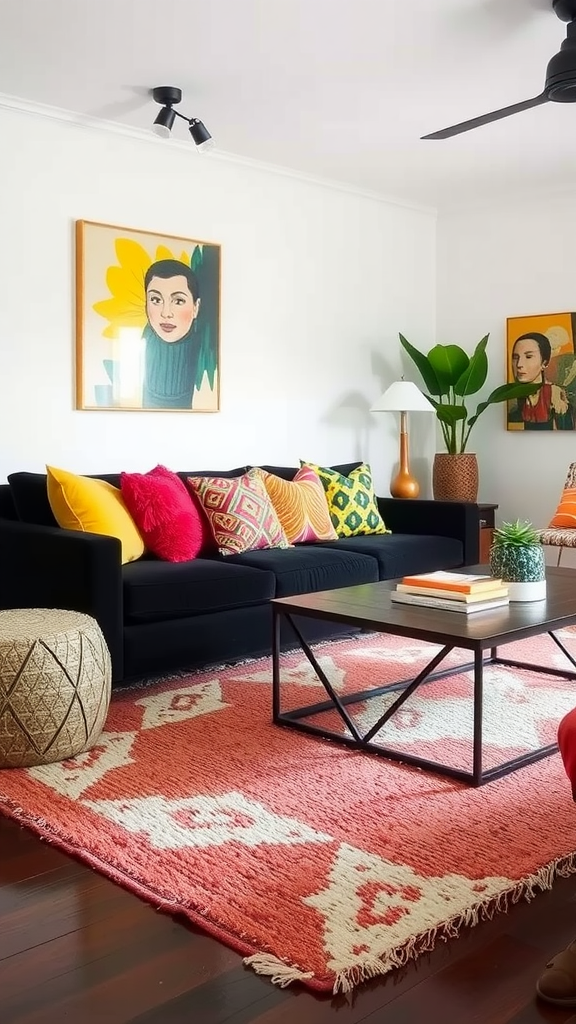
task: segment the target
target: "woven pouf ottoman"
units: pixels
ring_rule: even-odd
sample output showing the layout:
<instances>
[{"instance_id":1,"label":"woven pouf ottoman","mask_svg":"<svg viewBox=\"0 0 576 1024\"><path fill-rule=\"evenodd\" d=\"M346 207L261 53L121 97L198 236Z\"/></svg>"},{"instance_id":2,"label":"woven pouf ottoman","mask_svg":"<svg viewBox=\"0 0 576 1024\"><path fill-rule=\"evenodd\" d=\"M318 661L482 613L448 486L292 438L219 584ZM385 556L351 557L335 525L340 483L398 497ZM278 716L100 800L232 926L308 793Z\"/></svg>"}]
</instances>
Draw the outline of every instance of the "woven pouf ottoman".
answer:
<instances>
[{"instance_id":1,"label":"woven pouf ottoman","mask_svg":"<svg viewBox=\"0 0 576 1024\"><path fill-rule=\"evenodd\" d=\"M111 667L110 654L97 621L86 614L56 609L11 609L0 611L0 768L25 767L64 760L92 747L98 740L108 712L111 688Z\"/></svg>"}]
</instances>

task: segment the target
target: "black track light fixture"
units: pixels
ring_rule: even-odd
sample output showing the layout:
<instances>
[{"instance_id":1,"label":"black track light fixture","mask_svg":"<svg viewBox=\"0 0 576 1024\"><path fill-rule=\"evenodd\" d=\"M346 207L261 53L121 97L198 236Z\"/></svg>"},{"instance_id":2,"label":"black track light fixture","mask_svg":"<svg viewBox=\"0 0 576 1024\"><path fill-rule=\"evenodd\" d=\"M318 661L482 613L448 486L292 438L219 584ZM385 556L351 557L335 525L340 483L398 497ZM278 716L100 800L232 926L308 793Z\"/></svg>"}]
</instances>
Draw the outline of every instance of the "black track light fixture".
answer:
<instances>
[{"instance_id":1,"label":"black track light fixture","mask_svg":"<svg viewBox=\"0 0 576 1024\"><path fill-rule=\"evenodd\" d=\"M162 106L152 126L154 133L162 138L169 138L176 116L188 123L190 133L194 142L199 150L204 151L210 149L214 144L212 137L201 120L197 118L189 118L183 115L179 111L174 109L175 104L180 104L182 97L182 91L179 87L167 86L163 86L152 89L152 96L155 102Z\"/></svg>"}]
</instances>

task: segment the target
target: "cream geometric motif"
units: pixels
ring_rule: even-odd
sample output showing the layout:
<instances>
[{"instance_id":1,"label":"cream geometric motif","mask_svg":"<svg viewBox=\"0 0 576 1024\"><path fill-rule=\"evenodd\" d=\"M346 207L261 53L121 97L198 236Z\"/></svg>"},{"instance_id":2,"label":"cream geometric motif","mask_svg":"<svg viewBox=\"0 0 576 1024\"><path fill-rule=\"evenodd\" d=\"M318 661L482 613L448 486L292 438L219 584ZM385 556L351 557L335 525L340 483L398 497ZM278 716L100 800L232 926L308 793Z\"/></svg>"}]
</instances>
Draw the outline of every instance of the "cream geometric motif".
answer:
<instances>
[{"instance_id":1,"label":"cream geometric motif","mask_svg":"<svg viewBox=\"0 0 576 1024\"><path fill-rule=\"evenodd\" d=\"M27 769L28 774L64 796L76 799L91 786L102 779L110 771L134 763L134 759L130 755L137 732L110 733L103 732L96 745L89 750L74 757L54 764L37 766Z\"/></svg>"},{"instance_id":2,"label":"cream geometric motif","mask_svg":"<svg viewBox=\"0 0 576 1024\"><path fill-rule=\"evenodd\" d=\"M81 801L88 807L132 833L146 836L152 847L162 850L167 849L202 848L233 842L249 847L264 845L287 846L309 843L330 843L332 838L292 818L273 814L260 804L245 797L242 793L233 791L221 796L201 796L168 800L162 796L112 801Z\"/></svg>"},{"instance_id":3,"label":"cream geometric motif","mask_svg":"<svg viewBox=\"0 0 576 1024\"><path fill-rule=\"evenodd\" d=\"M499 748L525 748L535 749L541 745L540 722L558 720L574 707L576 694L556 688L532 687L523 685L521 674L513 675L511 671L499 666L487 666L484 671L483 742ZM414 743L420 741L437 741L443 739L470 740L472 735L472 674L462 674L470 680L470 695L436 698L413 694L382 728L375 738L376 742L391 742ZM362 731L366 731L399 694L372 699L355 718Z\"/></svg>"},{"instance_id":4,"label":"cream geometric motif","mask_svg":"<svg viewBox=\"0 0 576 1024\"><path fill-rule=\"evenodd\" d=\"M296 684L308 687L317 687L322 685L320 681L308 659L304 658L294 666L286 667L281 664L281 684ZM317 658L318 663L333 687L338 692L343 690L346 678L346 669L338 666L331 656L321 656ZM270 684L271 680L271 668L257 671L250 671L248 667L241 675L232 677L232 681L251 682L259 682Z\"/></svg>"},{"instance_id":5,"label":"cream geometric motif","mask_svg":"<svg viewBox=\"0 0 576 1024\"><path fill-rule=\"evenodd\" d=\"M430 660L441 649L439 645L425 644L418 642L412 643L407 639L402 647L391 652L387 650L384 644L380 647L369 646L365 647L356 647L347 652L352 658L352 664L358 660L363 660L388 663L392 660L395 665L410 665L422 662L423 658ZM462 651L458 660L462 661Z\"/></svg>"},{"instance_id":6,"label":"cream geometric motif","mask_svg":"<svg viewBox=\"0 0 576 1024\"><path fill-rule=\"evenodd\" d=\"M319 911L324 920L323 936L328 968L338 972L380 960L388 950L399 947L413 935L424 933L465 912L475 901L476 894L479 902L511 888L511 881L504 877L487 877L474 881L455 874L427 878L419 875L406 865L396 864L343 843L336 852L326 888L302 901Z\"/></svg>"},{"instance_id":7,"label":"cream geometric motif","mask_svg":"<svg viewBox=\"0 0 576 1024\"><path fill-rule=\"evenodd\" d=\"M146 730L169 724L173 724L185 721L220 710L224 710L229 705L222 701L221 685L217 678L206 683L191 685L172 690L162 692L150 697L144 698L134 702L145 709L141 728Z\"/></svg>"}]
</instances>

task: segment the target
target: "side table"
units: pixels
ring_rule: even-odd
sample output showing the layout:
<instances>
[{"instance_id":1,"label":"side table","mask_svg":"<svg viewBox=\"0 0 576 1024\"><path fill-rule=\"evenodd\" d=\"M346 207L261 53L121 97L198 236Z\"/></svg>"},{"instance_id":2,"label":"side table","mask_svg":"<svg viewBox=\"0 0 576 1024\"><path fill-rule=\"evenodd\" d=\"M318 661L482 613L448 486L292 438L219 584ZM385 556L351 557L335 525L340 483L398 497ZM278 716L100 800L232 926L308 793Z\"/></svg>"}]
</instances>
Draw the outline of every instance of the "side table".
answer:
<instances>
[{"instance_id":1,"label":"side table","mask_svg":"<svg viewBox=\"0 0 576 1024\"><path fill-rule=\"evenodd\" d=\"M493 532L495 527L495 512L499 506L498 504L486 503L478 503L479 515L479 561L483 566L489 562L489 554L492 543Z\"/></svg>"}]
</instances>

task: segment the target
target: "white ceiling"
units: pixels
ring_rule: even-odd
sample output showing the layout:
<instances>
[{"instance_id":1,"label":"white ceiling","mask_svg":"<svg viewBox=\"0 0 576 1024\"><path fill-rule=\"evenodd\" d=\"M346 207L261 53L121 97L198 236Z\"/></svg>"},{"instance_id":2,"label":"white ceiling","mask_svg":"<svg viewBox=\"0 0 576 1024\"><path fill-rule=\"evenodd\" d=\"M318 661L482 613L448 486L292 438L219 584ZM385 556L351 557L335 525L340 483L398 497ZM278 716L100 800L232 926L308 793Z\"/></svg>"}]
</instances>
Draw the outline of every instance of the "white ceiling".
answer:
<instances>
[{"instance_id":1,"label":"white ceiling","mask_svg":"<svg viewBox=\"0 0 576 1024\"><path fill-rule=\"evenodd\" d=\"M203 119L221 151L339 182L388 197L425 205L459 204L506 191L576 186L576 105L551 103L443 142L419 141L422 134L541 93L547 62L560 47L566 28L552 12L552 0L0 0L0 94L38 103L146 130L159 110L148 94L153 85L172 84L183 88L182 112ZM183 141L189 139L184 122L177 122L172 135ZM190 141L194 159L211 159L197 154Z\"/></svg>"}]
</instances>

